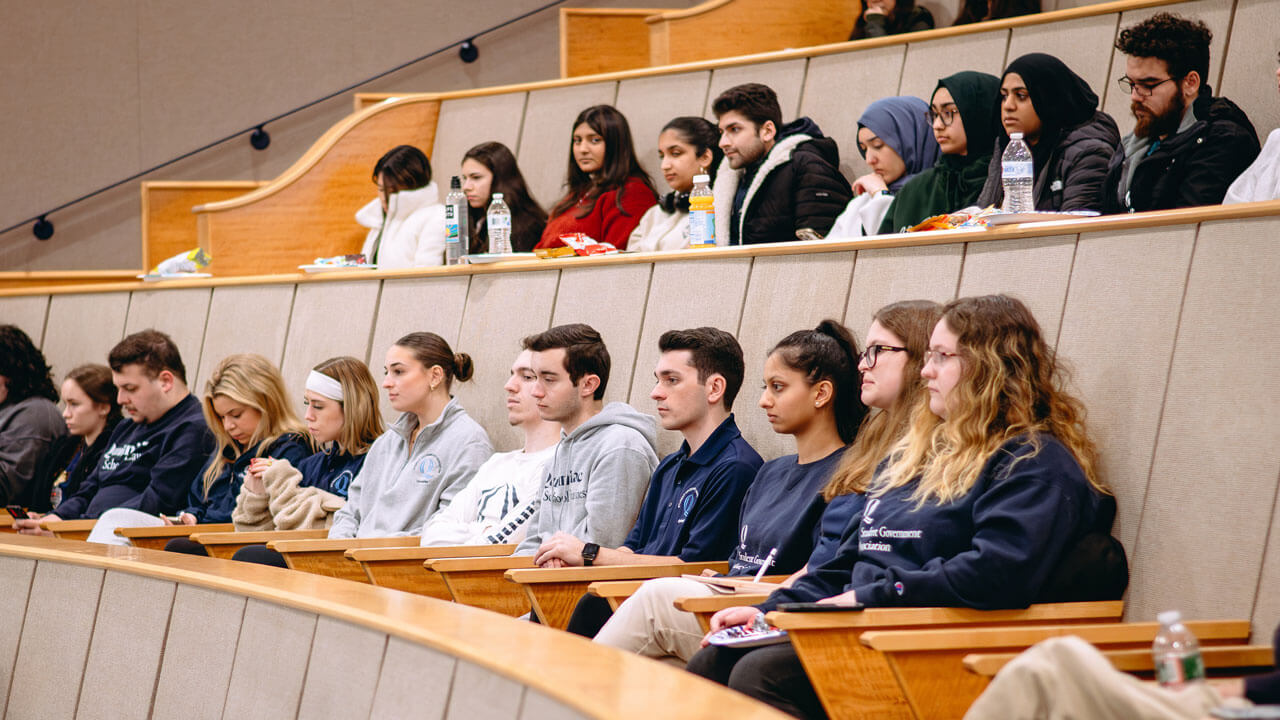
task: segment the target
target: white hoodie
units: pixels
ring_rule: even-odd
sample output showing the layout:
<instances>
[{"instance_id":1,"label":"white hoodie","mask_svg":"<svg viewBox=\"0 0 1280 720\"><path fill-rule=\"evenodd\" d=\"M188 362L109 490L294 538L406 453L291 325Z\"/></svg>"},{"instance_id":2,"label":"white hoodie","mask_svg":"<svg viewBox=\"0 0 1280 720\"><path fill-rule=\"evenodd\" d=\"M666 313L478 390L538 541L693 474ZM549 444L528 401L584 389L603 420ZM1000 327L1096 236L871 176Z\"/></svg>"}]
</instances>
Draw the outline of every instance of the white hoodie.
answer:
<instances>
[{"instance_id":1,"label":"white hoodie","mask_svg":"<svg viewBox=\"0 0 1280 720\"><path fill-rule=\"evenodd\" d=\"M381 269L393 269L444 264L445 251L444 206L440 203L437 185L432 182L421 189L396 192L388 200L388 211L384 219L379 199L375 199L360 209L355 216L359 224L370 229L362 249L364 255ZM376 261L373 256L375 243L378 247Z\"/></svg>"},{"instance_id":2,"label":"white hoodie","mask_svg":"<svg viewBox=\"0 0 1280 720\"><path fill-rule=\"evenodd\" d=\"M443 507L428 519L422 529L421 545L425 547L435 546L519 543L526 536L530 522L538 506L538 500L547 465L555 450L554 445L533 453L526 453L522 450L494 454L482 465L465 488L458 492L448 506Z\"/></svg>"}]
</instances>

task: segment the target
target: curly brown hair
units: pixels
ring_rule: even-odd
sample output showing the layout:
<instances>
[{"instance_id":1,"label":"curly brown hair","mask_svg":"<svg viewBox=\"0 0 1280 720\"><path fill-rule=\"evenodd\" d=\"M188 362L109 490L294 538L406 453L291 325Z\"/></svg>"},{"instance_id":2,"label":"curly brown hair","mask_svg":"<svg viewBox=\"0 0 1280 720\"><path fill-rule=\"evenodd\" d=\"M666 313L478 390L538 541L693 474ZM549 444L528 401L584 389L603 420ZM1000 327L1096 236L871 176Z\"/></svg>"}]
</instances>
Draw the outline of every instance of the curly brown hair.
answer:
<instances>
[{"instance_id":1,"label":"curly brown hair","mask_svg":"<svg viewBox=\"0 0 1280 720\"><path fill-rule=\"evenodd\" d=\"M1212 32L1203 21L1188 19L1172 13L1160 12L1148 19L1121 31L1115 44L1116 49L1128 56L1144 58L1156 58L1165 62L1172 77L1181 79L1193 71L1198 72L1202 85L1208 81Z\"/></svg>"},{"instance_id":2,"label":"curly brown hair","mask_svg":"<svg viewBox=\"0 0 1280 720\"><path fill-rule=\"evenodd\" d=\"M52 378L51 368L43 355L24 331L16 325L0 325L0 376L7 378L8 391L5 404L20 402L31 397L42 397L57 403L58 397Z\"/></svg>"}]
</instances>

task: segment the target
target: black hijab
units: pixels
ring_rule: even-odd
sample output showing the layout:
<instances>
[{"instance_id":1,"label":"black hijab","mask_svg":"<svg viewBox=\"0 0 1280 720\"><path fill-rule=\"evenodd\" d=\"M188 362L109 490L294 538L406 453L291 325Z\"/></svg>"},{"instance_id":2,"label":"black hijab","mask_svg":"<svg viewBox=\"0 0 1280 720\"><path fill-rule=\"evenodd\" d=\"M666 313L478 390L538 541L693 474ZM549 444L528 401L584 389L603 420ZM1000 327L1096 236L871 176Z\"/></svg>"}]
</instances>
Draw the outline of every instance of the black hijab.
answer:
<instances>
[{"instance_id":1,"label":"black hijab","mask_svg":"<svg viewBox=\"0 0 1280 720\"><path fill-rule=\"evenodd\" d=\"M1011 73L1017 73L1022 79L1041 124L1039 138L1033 150L1037 167L1041 167L1067 131L1093 118L1099 103L1098 97L1086 82L1056 57L1042 53L1030 53L1014 60L1002 74L1001 83ZM999 147L1006 147L1009 138L1002 123L997 122Z\"/></svg>"}]
</instances>

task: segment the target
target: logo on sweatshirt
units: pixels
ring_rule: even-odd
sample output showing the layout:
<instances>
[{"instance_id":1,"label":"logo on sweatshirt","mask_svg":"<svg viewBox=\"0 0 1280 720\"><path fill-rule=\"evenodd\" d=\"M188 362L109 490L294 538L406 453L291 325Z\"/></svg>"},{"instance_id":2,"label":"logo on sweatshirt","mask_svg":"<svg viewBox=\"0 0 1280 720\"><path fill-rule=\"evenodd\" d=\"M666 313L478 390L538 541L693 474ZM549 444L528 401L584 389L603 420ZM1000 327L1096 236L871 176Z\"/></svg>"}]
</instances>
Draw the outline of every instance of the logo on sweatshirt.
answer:
<instances>
[{"instance_id":1,"label":"logo on sweatshirt","mask_svg":"<svg viewBox=\"0 0 1280 720\"><path fill-rule=\"evenodd\" d=\"M428 454L418 461L416 468L418 475L418 482L424 484L429 484L439 479L443 472L443 465L440 459L434 454Z\"/></svg>"},{"instance_id":2,"label":"logo on sweatshirt","mask_svg":"<svg viewBox=\"0 0 1280 720\"><path fill-rule=\"evenodd\" d=\"M349 487L353 477L353 473L349 470L345 470L334 478L330 483L330 492L345 497L348 493Z\"/></svg>"},{"instance_id":3,"label":"logo on sweatshirt","mask_svg":"<svg viewBox=\"0 0 1280 720\"><path fill-rule=\"evenodd\" d=\"M678 503L681 512L681 516L677 523L678 524L684 523L693 511L696 506L699 495L698 487L691 487L684 492L681 496Z\"/></svg>"},{"instance_id":4,"label":"logo on sweatshirt","mask_svg":"<svg viewBox=\"0 0 1280 720\"><path fill-rule=\"evenodd\" d=\"M100 465L101 469L109 471L114 470L124 464L132 463L138 460L150 443L150 439L141 440L136 443L128 443L117 445L113 445L104 452Z\"/></svg>"}]
</instances>

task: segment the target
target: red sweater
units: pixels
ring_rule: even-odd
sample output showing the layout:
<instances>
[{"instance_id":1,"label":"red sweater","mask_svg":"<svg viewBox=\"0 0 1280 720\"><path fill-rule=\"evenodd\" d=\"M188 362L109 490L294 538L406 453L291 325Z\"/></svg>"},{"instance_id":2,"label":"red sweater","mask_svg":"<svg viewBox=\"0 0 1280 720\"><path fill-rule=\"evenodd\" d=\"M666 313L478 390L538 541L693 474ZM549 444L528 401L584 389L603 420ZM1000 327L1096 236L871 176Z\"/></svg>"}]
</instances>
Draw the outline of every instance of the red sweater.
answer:
<instances>
[{"instance_id":1,"label":"red sweater","mask_svg":"<svg viewBox=\"0 0 1280 720\"><path fill-rule=\"evenodd\" d=\"M581 203L550 219L536 248L548 248L564 246L558 236L579 231L598 241L609 242L620 250L625 249L630 235L646 211L657 203L657 197L642 180L636 177L630 177L622 189L622 211L617 206L618 189L604 192L597 198L589 213L582 217L575 217L581 207Z\"/></svg>"}]
</instances>

